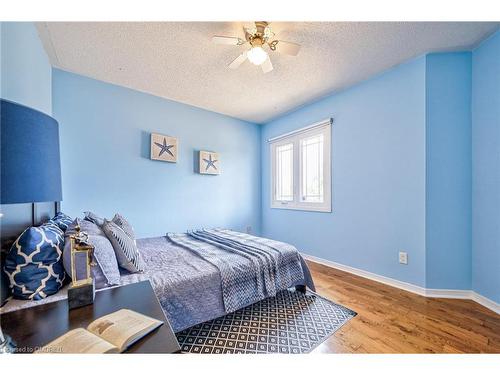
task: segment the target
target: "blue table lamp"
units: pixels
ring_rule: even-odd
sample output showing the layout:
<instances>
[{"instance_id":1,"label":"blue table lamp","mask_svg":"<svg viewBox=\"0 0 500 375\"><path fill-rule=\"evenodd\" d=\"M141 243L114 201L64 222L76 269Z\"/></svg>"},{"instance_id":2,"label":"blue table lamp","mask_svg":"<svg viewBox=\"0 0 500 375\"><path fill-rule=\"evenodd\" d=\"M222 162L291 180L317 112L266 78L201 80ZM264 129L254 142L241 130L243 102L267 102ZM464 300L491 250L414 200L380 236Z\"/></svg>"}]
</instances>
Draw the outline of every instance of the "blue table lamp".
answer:
<instances>
[{"instance_id":1,"label":"blue table lamp","mask_svg":"<svg viewBox=\"0 0 500 375\"><path fill-rule=\"evenodd\" d=\"M58 124L55 119L39 111L4 99L0 99L1 151L1 177L0 204L32 203L32 221L35 226L36 202L55 202L57 207L57 203L62 200L60 157Z\"/></svg>"}]
</instances>

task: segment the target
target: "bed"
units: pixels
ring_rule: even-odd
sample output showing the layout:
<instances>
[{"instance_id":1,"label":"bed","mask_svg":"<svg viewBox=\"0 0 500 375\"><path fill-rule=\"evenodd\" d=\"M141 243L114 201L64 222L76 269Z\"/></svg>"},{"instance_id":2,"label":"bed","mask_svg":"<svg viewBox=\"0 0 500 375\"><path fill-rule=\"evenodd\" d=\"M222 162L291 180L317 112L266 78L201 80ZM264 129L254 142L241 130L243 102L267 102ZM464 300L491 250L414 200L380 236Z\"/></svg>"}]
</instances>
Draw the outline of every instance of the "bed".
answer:
<instances>
[{"instance_id":1,"label":"bed","mask_svg":"<svg viewBox=\"0 0 500 375\"><path fill-rule=\"evenodd\" d=\"M162 307L175 332L178 332L193 325L213 319L274 294L280 290L266 290L265 286L262 293L243 291L241 299L234 295L241 292L238 288L245 284L245 280L234 279L243 273L241 266L248 263L248 259L243 259L242 263L234 267L229 263L230 268L235 268L233 275L221 273L220 254L210 254L217 258L216 262L189 242L194 238L184 234L169 234L165 236L137 240L137 245L147 269L142 273L128 273L124 270L120 279L120 285L149 280ZM308 267L299 253L295 250L301 272L290 272L291 263L278 265L277 274L285 275L278 289L293 287L315 289ZM58 293L40 301L9 300L0 311L5 312L38 304L66 298L66 287ZM238 244L237 249L254 246L258 243L269 243L269 240L235 232L227 232L245 241ZM289 245L272 240L272 248L283 245L295 249ZM224 245L212 246L213 251L224 251ZM234 281L229 287L224 285L225 278ZM210 239L205 239L204 243L210 244Z\"/></svg>"}]
</instances>

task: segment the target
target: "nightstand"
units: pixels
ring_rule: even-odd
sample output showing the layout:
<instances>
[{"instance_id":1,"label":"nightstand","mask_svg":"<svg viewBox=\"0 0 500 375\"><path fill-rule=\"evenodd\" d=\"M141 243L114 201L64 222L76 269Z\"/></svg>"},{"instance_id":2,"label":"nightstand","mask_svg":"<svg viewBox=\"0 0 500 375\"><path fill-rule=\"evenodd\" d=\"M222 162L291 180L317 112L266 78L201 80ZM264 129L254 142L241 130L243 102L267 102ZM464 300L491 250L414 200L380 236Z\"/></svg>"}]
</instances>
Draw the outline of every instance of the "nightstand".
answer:
<instances>
[{"instance_id":1,"label":"nightstand","mask_svg":"<svg viewBox=\"0 0 500 375\"><path fill-rule=\"evenodd\" d=\"M0 315L1 324L4 334L8 334L14 341L19 352L31 352L35 349L46 344L70 330L81 327L85 328L89 323L102 316L124 308L132 310L162 321L163 325L132 345L125 353L176 353L181 351L175 335L162 309L149 281L145 281L98 291L93 304L75 309L69 311L67 299L15 311Z\"/></svg>"}]
</instances>

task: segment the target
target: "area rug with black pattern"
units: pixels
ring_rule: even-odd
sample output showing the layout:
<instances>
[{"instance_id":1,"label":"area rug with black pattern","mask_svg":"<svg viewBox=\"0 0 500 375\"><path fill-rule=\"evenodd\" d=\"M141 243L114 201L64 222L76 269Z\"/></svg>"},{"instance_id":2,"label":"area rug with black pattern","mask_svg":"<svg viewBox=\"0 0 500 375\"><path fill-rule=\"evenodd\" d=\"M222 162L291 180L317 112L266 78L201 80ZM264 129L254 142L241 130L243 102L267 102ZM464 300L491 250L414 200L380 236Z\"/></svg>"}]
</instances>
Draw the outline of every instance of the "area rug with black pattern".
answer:
<instances>
[{"instance_id":1,"label":"area rug with black pattern","mask_svg":"<svg viewBox=\"0 0 500 375\"><path fill-rule=\"evenodd\" d=\"M293 354L308 353L333 334L342 326L354 317L357 313L341 305L335 303L309 290L305 293L293 290L285 290L276 295L234 312L213 320L193 326L176 334L182 352L189 353L214 354L235 353L289 353Z\"/></svg>"}]
</instances>

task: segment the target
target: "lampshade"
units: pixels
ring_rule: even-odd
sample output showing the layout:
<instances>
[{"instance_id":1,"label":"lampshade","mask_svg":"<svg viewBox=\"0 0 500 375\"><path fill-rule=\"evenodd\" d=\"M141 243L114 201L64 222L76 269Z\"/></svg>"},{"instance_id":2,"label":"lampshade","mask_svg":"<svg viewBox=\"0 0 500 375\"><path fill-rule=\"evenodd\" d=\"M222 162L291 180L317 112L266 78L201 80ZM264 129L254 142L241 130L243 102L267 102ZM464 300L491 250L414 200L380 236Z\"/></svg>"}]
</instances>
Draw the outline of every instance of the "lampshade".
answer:
<instances>
[{"instance_id":1,"label":"lampshade","mask_svg":"<svg viewBox=\"0 0 500 375\"><path fill-rule=\"evenodd\" d=\"M44 113L16 103L0 99L1 172L1 181L0 202L4 204L61 201L62 197L60 159L58 125L57 121Z\"/></svg>"}]
</instances>

